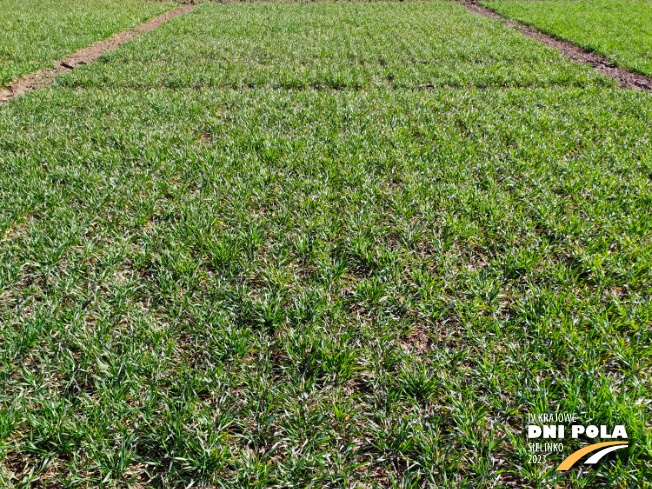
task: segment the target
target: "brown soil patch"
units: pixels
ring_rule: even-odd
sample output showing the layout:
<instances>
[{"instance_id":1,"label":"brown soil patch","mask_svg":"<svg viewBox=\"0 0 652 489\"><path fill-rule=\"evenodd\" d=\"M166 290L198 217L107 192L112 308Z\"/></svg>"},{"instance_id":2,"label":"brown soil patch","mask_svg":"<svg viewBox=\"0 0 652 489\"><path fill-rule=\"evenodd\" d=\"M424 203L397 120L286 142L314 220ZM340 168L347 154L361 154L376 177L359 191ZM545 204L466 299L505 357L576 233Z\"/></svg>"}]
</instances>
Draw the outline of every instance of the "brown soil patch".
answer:
<instances>
[{"instance_id":1,"label":"brown soil patch","mask_svg":"<svg viewBox=\"0 0 652 489\"><path fill-rule=\"evenodd\" d=\"M425 330L421 329L416 329L404 337L399 339L398 341L403 350L409 353L412 352L418 355L422 355L426 354L433 349L433 343Z\"/></svg>"},{"instance_id":2,"label":"brown soil patch","mask_svg":"<svg viewBox=\"0 0 652 489\"><path fill-rule=\"evenodd\" d=\"M52 68L42 69L14 80L8 87L0 90L0 105L11 99L28 92L51 85L56 77L66 73L80 66L92 63L105 53L116 49L123 44L144 34L160 26L163 22L186 13L193 9L195 5L182 5L144 23L137 26L131 30L119 33L107 39L99 41L88 47L75 51L66 59L55 62Z\"/></svg>"},{"instance_id":3,"label":"brown soil patch","mask_svg":"<svg viewBox=\"0 0 652 489\"><path fill-rule=\"evenodd\" d=\"M462 0L462 4L473 12L502 22L509 27L518 27L521 33L558 50L568 59L574 62L589 65L602 74L616 80L622 87L648 91L652 91L652 78L641 74L636 73L624 68L617 67L600 54L590 51L570 42L561 40L520 22L509 19L485 7L479 5L473 0Z\"/></svg>"}]
</instances>

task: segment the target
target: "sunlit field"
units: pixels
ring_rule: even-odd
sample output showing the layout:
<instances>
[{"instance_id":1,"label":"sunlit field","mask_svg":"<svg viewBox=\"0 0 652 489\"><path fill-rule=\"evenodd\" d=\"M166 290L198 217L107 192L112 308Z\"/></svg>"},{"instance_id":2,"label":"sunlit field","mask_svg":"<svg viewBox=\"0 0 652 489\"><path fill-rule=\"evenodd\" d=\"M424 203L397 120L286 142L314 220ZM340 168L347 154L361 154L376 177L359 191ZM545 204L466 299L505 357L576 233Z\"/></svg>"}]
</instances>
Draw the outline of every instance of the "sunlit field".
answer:
<instances>
[{"instance_id":1,"label":"sunlit field","mask_svg":"<svg viewBox=\"0 0 652 489\"><path fill-rule=\"evenodd\" d=\"M19 76L50 65L55 61L78 49L131 27L169 9L170 3L128 0L1 0L0 5L0 87L5 86L13 79Z\"/></svg>"},{"instance_id":2,"label":"sunlit field","mask_svg":"<svg viewBox=\"0 0 652 489\"><path fill-rule=\"evenodd\" d=\"M552 1L491 1L482 3L492 9L511 18L525 22L557 37L574 42L585 48L599 52L618 65L652 76L652 2L645 0L587 0L575 1L556 0Z\"/></svg>"},{"instance_id":3,"label":"sunlit field","mask_svg":"<svg viewBox=\"0 0 652 489\"><path fill-rule=\"evenodd\" d=\"M651 471L650 399L652 288L652 105L649 94L616 88L614 82L497 22L475 15L457 3L434 1L421 3L205 4L60 79L53 86L14 100L0 108L0 455L7 486L92 487L374 487L535 488L648 487ZM523 428L528 413L575 413L593 424L626 424L630 444L593 468L556 472L561 457L532 462Z\"/></svg>"}]
</instances>

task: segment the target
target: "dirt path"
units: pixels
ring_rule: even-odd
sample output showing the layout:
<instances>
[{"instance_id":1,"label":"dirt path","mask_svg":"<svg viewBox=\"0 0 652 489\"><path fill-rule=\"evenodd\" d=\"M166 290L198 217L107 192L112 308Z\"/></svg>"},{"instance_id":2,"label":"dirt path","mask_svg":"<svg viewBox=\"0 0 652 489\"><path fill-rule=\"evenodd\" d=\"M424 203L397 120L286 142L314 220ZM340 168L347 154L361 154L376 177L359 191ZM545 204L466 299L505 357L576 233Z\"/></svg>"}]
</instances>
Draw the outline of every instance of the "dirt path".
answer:
<instances>
[{"instance_id":1,"label":"dirt path","mask_svg":"<svg viewBox=\"0 0 652 489\"><path fill-rule=\"evenodd\" d=\"M509 19L485 7L478 5L474 0L462 0L462 4L475 13L494 19L502 21L505 25L512 27L516 26L523 34L558 50L568 59L574 62L589 65L602 74L617 80L622 87L648 91L652 91L652 78L636 73L624 68L617 67L603 56L585 49L573 43L561 40L537 30L520 22Z\"/></svg>"},{"instance_id":2,"label":"dirt path","mask_svg":"<svg viewBox=\"0 0 652 489\"><path fill-rule=\"evenodd\" d=\"M159 27L163 22L186 13L193 9L195 5L182 5L129 30L119 33L107 39L99 41L88 47L80 49L74 52L66 59L57 61L51 68L45 68L16 79L6 88L0 88L0 105L22 94L48 86L60 75L69 72L79 66L88 64L93 62L106 52L114 50L126 42L139 37L145 33Z\"/></svg>"}]
</instances>

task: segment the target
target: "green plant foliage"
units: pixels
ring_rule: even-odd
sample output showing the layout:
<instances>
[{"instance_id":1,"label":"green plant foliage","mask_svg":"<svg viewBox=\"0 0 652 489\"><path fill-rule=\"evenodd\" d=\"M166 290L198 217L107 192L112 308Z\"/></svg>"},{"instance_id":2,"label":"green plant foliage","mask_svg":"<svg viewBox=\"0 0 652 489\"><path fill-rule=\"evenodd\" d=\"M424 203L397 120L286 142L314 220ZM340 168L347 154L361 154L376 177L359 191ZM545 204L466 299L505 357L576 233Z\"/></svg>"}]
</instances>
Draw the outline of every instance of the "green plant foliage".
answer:
<instances>
[{"instance_id":1,"label":"green plant foliage","mask_svg":"<svg viewBox=\"0 0 652 489\"><path fill-rule=\"evenodd\" d=\"M338 89L395 88L541 86L557 85L568 86L602 85L611 83L589 68L566 62L559 53L494 21L475 15L459 4L434 1L423 3L381 3L228 4L217 7L202 6L179 20L162 26L155 35L141 38L124 49L109 54L94 68L78 72L67 82L72 86L197 88L201 87L232 88L267 87L289 89L321 88Z\"/></svg>"},{"instance_id":2,"label":"green plant foliage","mask_svg":"<svg viewBox=\"0 0 652 489\"><path fill-rule=\"evenodd\" d=\"M0 86L7 85L12 79L46 66L77 49L90 45L94 42L108 37L115 33L134 26L170 8L171 3L148 2L129 0L1 0L0 5Z\"/></svg>"},{"instance_id":3,"label":"green plant foliage","mask_svg":"<svg viewBox=\"0 0 652 489\"><path fill-rule=\"evenodd\" d=\"M526 88L417 88L428 80L427 65L408 64L401 86L384 81L331 89L312 71L301 90L284 88L270 73L248 86L267 65L250 65L223 87L208 86L205 75L222 76L220 60L211 64L188 54L233 45L228 57L243 65L253 46L227 31L250 17L266 18L265 29L278 29L277 44L292 36L282 9L297 13L298 5L203 5L104 58L106 63L77 69L52 87L12 101L0 109L0 463L7 486L50 485L58 487L538 487L644 487L649 478L652 437L650 430L652 283L652 156L650 95L607 87L602 79L492 21L472 17L454 3L305 5L325 25L343 25L338 44L348 40L346 9L367 9L364 22L408 13L416 33L440 17L480 26L431 51L483 45L484 63L460 62L472 86L485 84L484 65L511 51L510 73L528 73L536 83ZM555 472L557 458L533 465L527 457L523 415L560 411L573 413L596 424L626 424L632 447L589 471ZM266 43L279 70L298 76L305 47L316 33L310 31L282 48ZM355 42L365 53L376 49L397 68L414 44L372 36ZM328 65L353 74L355 66L333 49ZM177 87L169 88L164 68L184 76ZM511 46L484 44L487 31ZM225 36L183 34L225 29ZM456 74L452 63L441 73Z\"/></svg>"},{"instance_id":4,"label":"green plant foliage","mask_svg":"<svg viewBox=\"0 0 652 489\"><path fill-rule=\"evenodd\" d=\"M600 53L616 64L652 76L652 2L641 0L602 0L556 1L526 1L482 2L482 4L506 16L523 22L562 39L568 40Z\"/></svg>"}]
</instances>

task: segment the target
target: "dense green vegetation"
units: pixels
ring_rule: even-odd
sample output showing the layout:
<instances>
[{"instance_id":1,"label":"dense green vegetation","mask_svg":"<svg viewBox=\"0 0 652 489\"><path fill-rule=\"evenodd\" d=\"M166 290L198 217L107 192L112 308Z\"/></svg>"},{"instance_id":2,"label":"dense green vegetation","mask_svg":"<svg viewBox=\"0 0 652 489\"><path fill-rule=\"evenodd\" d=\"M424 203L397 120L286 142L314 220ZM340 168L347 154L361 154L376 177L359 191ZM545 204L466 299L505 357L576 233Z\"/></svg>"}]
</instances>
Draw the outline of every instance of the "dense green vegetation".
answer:
<instances>
[{"instance_id":1,"label":"dense green vegetation","mask_svg":"<svg viewBox=\"0 0 652 489\"><path fill-rule=\"evenodd\" d=\"M482 2L482 4L506 16L534 26L550 34L604 54L608 59L617 64L652 76L652 2L644 0L572 0L570 1L524 1Z\"/></svg>"},{"instance_id":2,"label":"dense green vegetation","mask_svg":"<svg viewBox=\"0 0 652 489\"><path fill-rule=\"evenodd\" d=\"M147 36L104 58L104 63L78 73L68 82L77 86L131 87L199 87L238 88L267 87L293 89L307 88L368 88L376 86L400 88L425 88L435 86L475 86L482 87L608 84L587 67L564 63L560 54L497 23L471 13L460 4L433 1L424 6L418 3L393 4L389 3L361 4L339 3L305 4L271 4L225 5L219 8L198 10L162 27L154 36Z\"/></svg>"},{"instance_id":3,"label":"dense green vegetation","mask_svg":"<svg viewBox=\"0 0 652 489\"><path fill-rule=\"evenodd\" d=\"M249 487L617 487L645 487L651 476L650 394L652 290L652 156L650 95L608 87L604 79L494 22L473 16L454 3L305 5L313 27L291 27L288 12L299 12L297 5L205 5L107 56L102 63L76 70L53 87L13 101L0 109L0 449L4 480L15 486L36 479L60 486ZM522 430L526 413L571 412L596 424L626 424L632 445L593 469L555 472L559 457L531 464ZM418 48L388 33L394 24L435 33ZM457 26L461 35L437 41L450 26ZM312 42L340 24L343 33ZM250 22L250 41L235 34ZM487 73L505 69L501 84ZM346 83L329 83L340 69ZM356 30L345 19L365 19ZM461 90L437 85L479 85ZM527 88L482 88L504 84Z\"/></svg>"},{"instance_id":4,"label":"dense green vegetation","mask_svg":"<svg viewBox=\"0 0 652 489\"><path fill-rule=\"evenodd\" d=\"M48 65L73 51L133 26L170 8L170 3L148 2L129 0L1 0L0 5L0 86L4 86L17 77Z\"/></svg>"}]
</instances>

